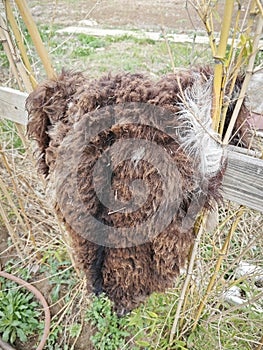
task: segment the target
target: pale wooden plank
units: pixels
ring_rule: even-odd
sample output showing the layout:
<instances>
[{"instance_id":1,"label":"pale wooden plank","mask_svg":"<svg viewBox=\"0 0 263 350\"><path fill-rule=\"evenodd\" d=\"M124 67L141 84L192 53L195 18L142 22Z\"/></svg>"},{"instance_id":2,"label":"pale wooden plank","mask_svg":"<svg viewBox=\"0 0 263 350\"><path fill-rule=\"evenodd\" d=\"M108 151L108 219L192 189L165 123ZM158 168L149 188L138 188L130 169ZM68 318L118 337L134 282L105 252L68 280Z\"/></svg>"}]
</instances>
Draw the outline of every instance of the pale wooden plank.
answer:
<instances>
[{"instance_id":1,"label":"pale wooden plank","mask_svg":"<svg viewBox=\"0 0 263 350\"><path fill-rule=\"evenodd\" d=\"M225 198L237 203L259 211L263 212L263 160L255 158L233 151L228 151L228 163L225 174L223 180L223 194Z\"/></svg>"},{"instance_id":2,"label":"pale wooden plank","mask_svg":"<svg viewBox=\"0 0 263 350\"><path fill-rule=\"evenodd\" d=\"M0 87L0 118L4 118L10 120L14 122L22 125L26 125L28 121L28 117L27 113L25 109L25 101L28 95L27 93L21 91L6 87Z\"/></svg>"}]
</instances>

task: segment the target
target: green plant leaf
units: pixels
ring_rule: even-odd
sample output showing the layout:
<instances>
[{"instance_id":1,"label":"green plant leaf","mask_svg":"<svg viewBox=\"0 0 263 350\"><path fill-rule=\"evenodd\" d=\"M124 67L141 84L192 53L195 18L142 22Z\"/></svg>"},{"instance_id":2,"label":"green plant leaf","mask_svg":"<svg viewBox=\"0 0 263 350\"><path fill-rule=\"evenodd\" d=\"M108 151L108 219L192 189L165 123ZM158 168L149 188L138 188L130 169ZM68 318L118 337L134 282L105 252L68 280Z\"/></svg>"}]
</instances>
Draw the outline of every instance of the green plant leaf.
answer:
<instances>
[{"instance_id":1,"label":"green plant leaf","mask_svg":"<svg viewBox=\"0 0 263 350\"><path fill-rule=\"evenodd\" d=\"M20 326L21 325L21 321L17 320L15 320L11 322L11 326L14 327Z\"/></svg>"},{"instance_id":2,"label":"green plant leaf","mask_svg":"<svg viewBox=\"0 0 263 350\"><path fill-rule=\"evenodd\" d=\"M147 309L147 313L150 317L154 318L158 318L158 316L155 312L149 311Z\"/></svg>"},{"instance_id":3,"label":"green plant leaf","mask_svg":"<svg viewBox=\"0 0 263 350\"><path fill-rule=\"evenodd\" d=\"M247 40L246 36L242 33L240 36L241 45L245 46L247 41Z\"/></svg>"},{"instance_id":4,"label":"green plant leaf","mask_svg":"<svg viewBox=\"0 0 263 350\"><path fill-rule=\"evenodd\" d=\"M136 341L137 345L146 347L150 347L151 345L149 342L141 340L137 340L139 341Z\"/></svg>"},{"instance_id":5,"label":"green plant leaf","mask_svg":"<svg viewBox=\"0 0 263 350\"><path fill-rule=\"evenodd\" d=\"M14 314L18 317L16 318L21 319L22 316L20 312L19 311L15 311L15 313Z\"/></svg>"},{"instance_id":6,"label":"green plant leaf","mask_svg":"<svg viewBox=\"0 0 263 350\"><path fill-rule=\"evenodd\" d=\"M8 326L8 328L6 328L2 336L3 341L8 342L9 341L9 337L11 332L11 330Z\"/></svg>"},{"instance_id":7,"label":"green plant leaf","mask_svg":"<svg viewBox=\"0 0 263 350\"><path fill-rule=\"evenodd\" d=\"M16 329L13 329L10 336L10 342L12 345L15 341L17 337L17 332L19 329L20 328Z\"/></svg>"},{"instance_id":8,"label":"green plant leaf","mask_svg":"<svg viewBox=\"0 0 263 350\"><path fill-rule=\"evenodd\" d=\"M23 330L20 328L19 328L15 331L17 331L17 335L19 338L21 342L25 342L27 341L27 337Z\"/></svg>"}]
</instances>

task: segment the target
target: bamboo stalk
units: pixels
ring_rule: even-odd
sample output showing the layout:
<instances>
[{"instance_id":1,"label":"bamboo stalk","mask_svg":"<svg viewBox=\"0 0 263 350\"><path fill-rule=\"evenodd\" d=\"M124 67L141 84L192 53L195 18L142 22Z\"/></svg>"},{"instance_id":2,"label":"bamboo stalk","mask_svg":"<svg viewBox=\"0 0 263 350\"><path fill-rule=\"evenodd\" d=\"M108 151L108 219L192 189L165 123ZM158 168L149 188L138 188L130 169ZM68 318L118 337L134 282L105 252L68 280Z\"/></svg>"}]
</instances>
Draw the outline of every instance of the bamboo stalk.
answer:
<instances>
[{"instance_id":1,"label":"bamboo stalk","mask_svg":"<svg viewBox=\"0 0 263 350\"><path fill-rule=\"evenodd\" d=\"M234 0L226 0L225 3L224 12L220 36L220 41L217 50L216 54L214 57L215 61L214 78L214 87L213 92L214 90L213 103L213 128L217 131L219 126L223 97L223 89L222 85L224 72L224 64L229 33L230 29L233 10L234 4Z\"/></svg>"},{"instance_id":2,"label":"bamboo stalk","mask_svg":"<svg viewBox=\"0 0 263 350\"><path fill-rule=\"evenodd\" d=\"M184 299L182 307L182 315L185 315L186 310L187 312L187 307L189 307L189 302L191 287L191 286L189 282L186 290ZM185 323L185 318L184 320L183 316L179 322L178 329L179 327L180 331L182 330Z\"/></svg>"},{"instance_id":3,"label":"bamboo stalk","mask_svg":"<svg viewBox=\"0 0 263 350\"><path fill-rule=\"evenodd\" d=\"M5 39L5 50L12 69L14 75L21 91L24 91L22 84L23 83L28 93L30 93L37 83L31 72L29 72L27 68L31 69L30 62L28 67L23 64L19 58L18 60L17 47L13 43L10 36L6 25L2 18L0 18L1 22L0 34L1 36L1 28ZM14 32L17 42L22 41L22 37L14 17L12 13L12 9L10 4L10 0L6 0L6 9L9 15L7 16L9 20L11 25L12 29L16 31L16 35ZM29 142L25 135L25 128L17 123L15 125L16 129L25 149L28 151L29 149ZM27 64L26 62L29 62L24 45L18 45L20 52L22 49L21 56L25 58L25 64ZM32 163L35 165L35 161L30 151L28 155ZM45 188L45 181L42 175L39 175L43 185Z\"/></svg>"},{"instance_id":4,"label":"bamboo stalk","mask_svg":"<svg viewBox=\"0 0 263 350\"><path fill-rule=\"evenodd\" d=\"M32 86L28 76L26 73L25 69L19 58L17 58L16 48L13 44L6 25L5 21L0 17L1 22L1 26L0 30L1 36L4 36L6 40L5 45L5 50L7 54L10 63L13 68L17 82L19 86L20 90L23 90L22 81L29 92L32 91ZM0 149L5 166L10 176L13 185L13 189L17 196L18 201L21 212L23 215L24 223L26 230L29 234L30 239L36 249L36 243L25 209L22 201L20 197L17 185L12 176L12 171L4 154L1 147ZM27 149L28 147L28 142L24 136L24 129L20 125L16 125L17 130L24 147ZM13 207L11 202L9 199L9 204ZM14 235L11 231L9 235ZM38 252L38 258L41 258ZM21 218L19 214L18 219Z\"/></svg>"},{"instance_id":5,"label":"bamboo stalk","mask_svg":"<svg viewBox=\"0 0 263 350\"><path fill-rule=\"evenodd\" d=\"M229 124L223 141L223 144L228 144L231 135L236 121L247 90L248 85L252 74L255 60L257 51L258 49L260 37L262 33L263 25L263 17L259 15L258 20L257 27L255 32L252 52L251 56L249 60L248 66L246 71L246 75L241 89L239 97L234 110Z\"/></svg>"},{"instance_id":6,"label":"bamboo stalk","mask_svg":"<svg viewBox=\"0 0 263 350\"><path fill-rule=\"evenodd\" d=\"M195 259L197 252L198 247L206 225L207 217L207 212L204 212L202 216L199 229L196 236L191 255L188 267L187 274L181 292L179 299L175 317L174 320L170 334L169 343L171 347L177 327L180 317L182 306L183 306L187 290L191 279L194 266Z\"/></svg>"},{"instance_id":7,"label":"bamboo stalk","mask_svg":"<svg viewBox=\"0 0 263 350\"><path fill-rule=\"evenodd\" d=\"M210 294L213 287L214 287L215 281L218 275L219 270L221 266L223 259L224 259L229 246L230 242L232 236L235 231L240 219L241 218L243 214L245 209L241 206L238 213L237 212L236 218L232 225L225 242L219 254L219 257L216 264L214 273L213 274L210 280L205 294L199 305L197 313L195 317L192 329L193 332L195 330L206 302Z\"/></svg>"},{"instance_id":8,"label":"bamboo stalk","mask_svg":"<svg viewBox=\"0 0 263 350\"><path fill-rule=\"evenodd\" d=\"M246 44L246 41L240 51L235 63L235 67L232 70L232 76L229 90L228 95L231 96L235 87L236 79L237 81L238 73L243 63L244 56ZM234 51L234 39L236 36L236 32L237 32L240 15L241 10L239 7L238 13L235 24L233 38L232 36L232 41L231 48L227 62L227 67L230 67L237 48L236 47ZM250 15L246 25L245 37L249 37L251 32L254 20L251 15L251 14L255 12L256 5L256 1L252 0L250 8ZM221 114L221 118L219 130L219 133L222 137L225 124L226 116L231 99L229 98L226 103L224 103ZM244 24L247 12L243 22ZM240 31L243 32L241 27ZM245 25L243 24L242 28ZM241 41L241 36L240 39Z\"/></svg>"},{"instance_id":9,"label":"bamboo stalk","mask_svg":"<svg viewBox=\"0 0 263 350\"><path fill-rule=\"evenodd\" d=\"M48 77L53 79L56 75L54 69L49 58L47 51L43 43L39 33L36 25L31 14L28 6L26 1L24 0L15 0L17 6L22 17L31 37L40 58L42 62Z\"/></svg>"},{"instance_id":10,"label":"bamboo stalk","mask_svg":"<svg viewBox=\"0 0 263 350\"><path fill-rule=\"evenodd\" d=\"M216 52L216 47L214 33L212 27L213 29L213 25L212 16L210 16L210 21L207 17L204 22L208 35L210 46L212 53L213 56L215 56Z\"/></svg>"},{"instance_id":11,"label":"bamboo stalk","mask_svg":"<svg viewBox=\"0 0 263 350\"><path fill-rule=\"evenodd\" d=\"M263 18L263 8L261 3L260 0L255 0L260 14Z\"/></svg>"},{"instance_id":12,"label":"bamboo stalk","mask_svg":"<svg viewBox=\"0 0 263 350\"><path fill-rule=\"evenodd\" d=\"M26 69L26 73L28 74L31 84L31 90L37 86L37 82L32 73L32 68L29 59L27 55L25 46L24 45L22 36L19 29L11 8L10 0L5 0L6 15L8 20L10 24L16 40L20 53ZM27 87L27 91L30 92L28 88Z\"/></svg>"},{"instance_id":13,"label":"bamboo stalk","mask_svg":"<svg viewBox=\"0 0 263 350\"><path fill-rule=\"evenodd\" d=\"M210 44L210 46L212 50L212 54L214 57L216 50L216 41L214 35L214 26L212 12L210 15L210 19L208 23L208 27L207 29L211 28L210 31L210 36L208 32Z\"/></svg>"}]
</instances>

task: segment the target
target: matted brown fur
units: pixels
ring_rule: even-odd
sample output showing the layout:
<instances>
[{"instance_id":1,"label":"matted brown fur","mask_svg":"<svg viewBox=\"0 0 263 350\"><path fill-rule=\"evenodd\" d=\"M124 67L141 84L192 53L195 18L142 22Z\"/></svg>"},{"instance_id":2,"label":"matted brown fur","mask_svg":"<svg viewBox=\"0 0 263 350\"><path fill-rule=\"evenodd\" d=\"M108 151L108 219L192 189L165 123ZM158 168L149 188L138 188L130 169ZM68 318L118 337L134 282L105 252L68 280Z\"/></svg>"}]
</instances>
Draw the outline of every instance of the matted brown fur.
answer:
<instances>
[{"instance_id":1,"label":"matted brown fur","mask_svg":"<svg viewBox=\"0 0 263 350\"><path fill-rule=\"evenodd\" d=\"M146 297L155 291L163 291L172 285L181 268L185 263L194 238L193 227L194 221L190 220L187 229L182 230L182 221L186 215L196 189L194 179L199 176L199 171L191 158L185 154L179 143L164 135L160 130L147 127L147 112L144 116L139 107L133 111L139 113L140 125L114 125L99 135L96 135L83 154L80 162L76 164L73 156L74 150L82 147L85 142L82 131L75 127L79 122L99 118L103 107L115 106L114 112L118 114L118 107L125 103L145 103L161 107L172 115L171 126L177 127L181 124L176 114L180 109L180 93L194 83L196 72L205 81L211 77L212 71L207 67L200 67L168 75L155 82L140 74L121 74L114 76L109 75L92 81L80 73L68 72L63 71L58 78L44 82L28 97L26 107L29 113L28 135L37 141L40 154L39 168L51 182L56 194L54 207L60 219L64 222L71 237L73 248L76 254L76 261L86 274L89 290L98 293L103 291L113 300L116 310L120 315L138 306ZM132 195L128 188L119 185L123 179L143 178L145 173L151 174L144 179L151 188L149 200L135 213L124 216L117 212L110 215L101 204L95 194L92 181L92 167L101 154L120 139L141 138L153 141L158 144L173 157L173 161L177 164L181 176L178 184L178 197L181 202L170 223L162 232L142 244L124 248L107 247L92 242L70 225L71 220L76 220L74 210L67 211L67 202L71 185L73 171L77 171L79 177L78 190L81 196L82 204L81 210L87 210L104 222L117 227L123 225L130 226L134 220L142 223L145 218L145 212L152 214L164 194L161 188L161 180L149 164L141 161L136 169L128 162L122 162L114 171L111 188L118 189L119 200L128 201ZM220 199L219 190L222 178L222 170L216 176L211 177L201 196L196 212L209 205L212 199ZM248 144L246 119L249 113L244 104L237 122L239 136L244 142ZM69 170L67 176L63 174L65 163ZM77 214L79 204L76 199L75 206ZM130 237L122 238L129 241ZM230 113L234 100L229 109ZM126 113L120 109L119 113ZM116 238L112 237L113 244Z\"/></svg>"}]
</instances>

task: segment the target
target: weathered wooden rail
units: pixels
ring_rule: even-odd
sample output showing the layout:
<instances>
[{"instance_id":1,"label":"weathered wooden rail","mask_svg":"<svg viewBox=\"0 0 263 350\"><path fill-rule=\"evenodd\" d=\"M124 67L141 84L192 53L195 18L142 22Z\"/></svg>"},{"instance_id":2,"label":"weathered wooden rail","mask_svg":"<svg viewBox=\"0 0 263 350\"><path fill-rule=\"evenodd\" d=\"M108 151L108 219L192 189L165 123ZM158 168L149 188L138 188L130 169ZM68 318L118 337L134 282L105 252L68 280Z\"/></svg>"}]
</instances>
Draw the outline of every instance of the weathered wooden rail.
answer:
<instances>
[{"instance_id":1,"label":"weathered wooden rail","mask_svg":"<svg viewBox=\"0 0 263 350\"><path fill-rule=\"evenodd\" d=\"M25 126L27 123L27 115L25 109L25 101L28 95L28 94L20 91L5 87L0 87L0 118L3 118L8 119L14 122Z\"/></svg>"},{"instance_id":2,"label":"weathered wooden rail","mask_svg":"<svg viewBox=\"0 0 263 350\"><path fill-rule=\"evenodd\" d=\"M263 212L263 160L244 153L246 150L235 147L228 147L228 163L225 175L223 181L223 190L225 198L244 206ZM0 118L5 118L22 125L27 126L28 118L25 109L25 101L28 94L10 88L0 87Z\"/></svg>"}]
</instances>

